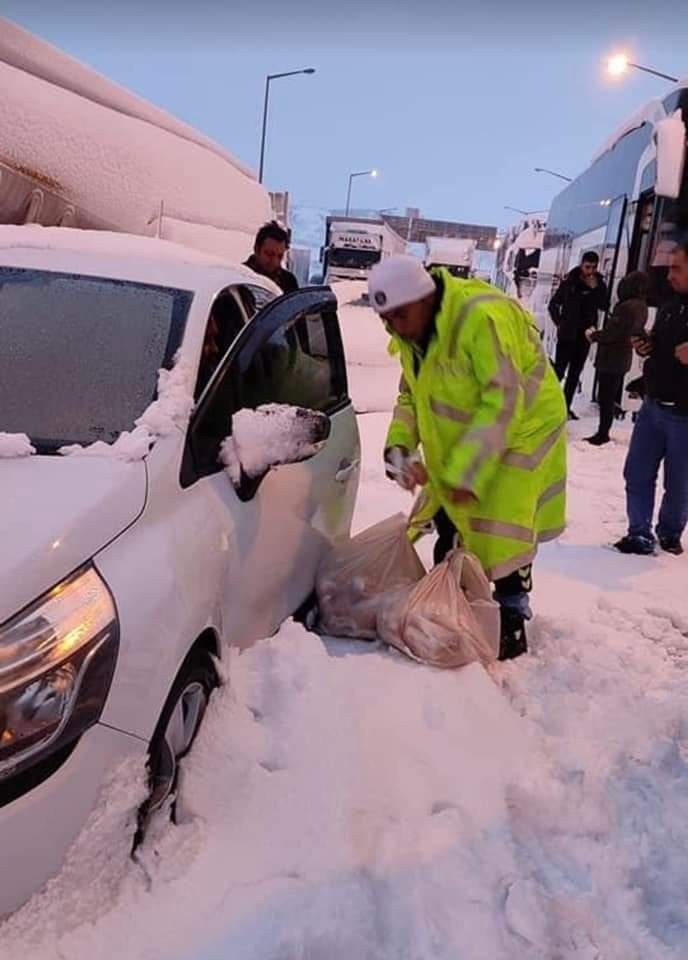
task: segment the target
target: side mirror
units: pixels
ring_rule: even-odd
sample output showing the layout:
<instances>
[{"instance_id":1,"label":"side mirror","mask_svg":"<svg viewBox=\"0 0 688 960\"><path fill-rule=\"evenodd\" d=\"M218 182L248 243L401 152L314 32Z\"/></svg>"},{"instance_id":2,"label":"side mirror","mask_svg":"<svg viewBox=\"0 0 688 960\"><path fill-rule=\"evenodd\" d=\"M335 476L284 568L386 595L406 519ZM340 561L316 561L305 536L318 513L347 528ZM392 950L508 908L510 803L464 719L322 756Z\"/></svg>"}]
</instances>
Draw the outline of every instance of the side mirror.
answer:
<instances>
[{"instance_id":1,"label":"side mirror","mask_svg":"<svg viewBox=\"0 0 688 960\"><path fill-rule=\"evenodd\" d=\"M326 414L304 408L277 404L262 405L254 410L245 408L232 416L232 435L223 442L220 452L220 459L235 488L240 491L248 486L255 490L258 481L272 468L282 465L293 464L310 459L322 449L330 434L330 421Z\"/></svg>"},{"instance_id":2,"label":"side mirror","mask_svg":"<svg viewBox=\"0 0 688 960\"><path fill-rule=\"evenodd\" d=\"M677 110L673 114L658 122L655 129L657 172L656 179L656 192L658 196L674 199L679 198L683 177L686 147L686 130L681 115L681 111Z\"/></svg>"}]
</instances>

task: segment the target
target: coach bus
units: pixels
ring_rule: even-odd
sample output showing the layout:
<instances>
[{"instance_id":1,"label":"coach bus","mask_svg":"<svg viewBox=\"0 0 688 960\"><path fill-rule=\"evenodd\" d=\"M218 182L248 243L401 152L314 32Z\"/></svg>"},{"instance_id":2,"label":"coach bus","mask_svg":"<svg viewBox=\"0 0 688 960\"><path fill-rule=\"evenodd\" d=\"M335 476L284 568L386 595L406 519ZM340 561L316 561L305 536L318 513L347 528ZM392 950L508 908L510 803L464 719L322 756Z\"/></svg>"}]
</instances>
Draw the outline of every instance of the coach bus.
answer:
<instances>
[{"instance_id":1,"label":"coach bus","mask_svg":"<svg viewBox=\"0 0 688 960\"><path fill-rule=\"evenodd\" d=\"M580 262L581 255L587 250L596 250L600 258L600 269L607 283L613 306L618 281L631 270L645 270L651 279L650 316L652 322L657 305L669 294L667 279L669 258L676 236L688 230L688 177L685 170L686 124L688 117L688 81L684 81L663 99L650 102L637 113L607 142L588 168L554 198L549 212L535 291L531 307L537 318L549 353L553 355L557 336L546 307L565 274Z\"/></svg>"}]
</instances>

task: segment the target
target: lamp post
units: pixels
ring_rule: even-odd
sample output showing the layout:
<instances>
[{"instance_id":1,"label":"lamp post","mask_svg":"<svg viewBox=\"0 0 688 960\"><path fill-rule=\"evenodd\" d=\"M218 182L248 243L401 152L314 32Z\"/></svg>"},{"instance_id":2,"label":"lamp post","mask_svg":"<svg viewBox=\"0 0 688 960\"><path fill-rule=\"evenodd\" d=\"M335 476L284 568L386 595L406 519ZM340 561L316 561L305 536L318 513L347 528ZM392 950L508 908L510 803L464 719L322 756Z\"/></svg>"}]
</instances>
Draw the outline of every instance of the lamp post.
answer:
<instances>
[{"instance_id":1,"label":"lamp post","mask_svg":"<svg viewBox=\"0 0 688 960\"><path fill-rule=\"evenodd\" d=\"M505 205L504 208L506 210L517 213L521 215L527 216L538 211L529 211L518 208L512 207L514 206Z\"/></svg>"},{"instance_id":2,"label":"lamp post","mask_svg":"<svg viewBox=\"0 0 688 960\"><path fill-rule=\"evenodd\" d=\"M285 72L266 76L264 106L262 124L262 131L259 170L259 183L263 182L264 163L267 123L269 104L269 94L271 81L280 78L305 74L306 75L311 75L315 73L315 68L306 68L298 70Z\"/></svg>"},{"instance_id":3,"label":"lamp post","mask_svg":"<svg viewBox=\"0 0 688 960\"><path fill-rule=\"evenodd\" d=\"M624 74L631 68L653 75L671 82L678 82L678 78L654 69L630 61L625 53L619 53L609 58L607 62L607 68L610 75L615 76L620 76Z\"/></svg>"},{"instance_id":4,"label":"lamp post","mask_svg":"<svg viewBox=\"0 0 688 960\"><path fill-rule=\"evenodd\" d=\"M567 182L572 182L573 178L570 177L549 169L547 168L535 167L533 172L541 173L545 173L557 178L558 178Z\"/></svg>"},{"instance_id":5,"label":"lamp post","mask_svg":"<svg viewBox=\"0 0 688 960\"><path fill-rule=\"evenodd\" d=\"M352 185L354 178L366 176L373 178L377 177L378 173L379 172L375 169L350 173L348 182L348 186L346 208L346 216L348 216L350 211L350 205Z\"/></svg>"}]
</instances>

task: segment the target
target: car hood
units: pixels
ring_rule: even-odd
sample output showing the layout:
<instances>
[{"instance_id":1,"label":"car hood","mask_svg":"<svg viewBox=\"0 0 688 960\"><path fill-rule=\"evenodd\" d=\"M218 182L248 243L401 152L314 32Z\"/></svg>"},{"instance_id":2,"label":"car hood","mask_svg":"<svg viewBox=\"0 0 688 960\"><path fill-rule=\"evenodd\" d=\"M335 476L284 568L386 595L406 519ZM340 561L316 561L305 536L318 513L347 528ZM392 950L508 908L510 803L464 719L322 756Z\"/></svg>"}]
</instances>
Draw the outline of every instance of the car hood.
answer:
<instances>
[{"instance_id":1,"label":"car hood","mask_svg":"<svg viewBox=\"0 0 688 960\"><path fill-rule=\"evenodd\" d=\"M0 460L0 624L12 616L86 561L130 525L141 513L145 504L147 487L146 467L142 461L127 463L108 458L79 456L33 456L21 459Z\"/></svg>"}]
</instances>

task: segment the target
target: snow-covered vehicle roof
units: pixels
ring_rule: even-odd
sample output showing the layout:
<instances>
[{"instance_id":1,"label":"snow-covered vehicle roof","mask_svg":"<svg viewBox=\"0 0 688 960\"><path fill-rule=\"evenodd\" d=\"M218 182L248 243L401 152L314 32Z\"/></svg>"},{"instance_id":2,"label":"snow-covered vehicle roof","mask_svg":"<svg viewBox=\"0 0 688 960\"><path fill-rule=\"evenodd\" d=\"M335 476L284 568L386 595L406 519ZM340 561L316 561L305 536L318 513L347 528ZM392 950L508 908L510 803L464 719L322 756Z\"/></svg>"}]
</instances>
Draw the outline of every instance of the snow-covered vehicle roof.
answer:
<instances>
[{"instance_id":1,"label":"snow-covered vehicle roof","mask_svg":"<svg viewBox=\"0 0 688 960\"><path fill-rule=\"evenodd\" d=\"M0 18L0 161L58 194L90 215L90 224L136 234L155 234L240 261L250 252L255 231L272 216L269 196L250 171L225 149L182 122L131 93L14 24Z\"/></svg>"},{"instance_id":2,"label":"snow-covered vehicle roof","mask_svg":"<svg viewBox=\"0 0 688 960\"><path fill-rule=\"evenodd\" d=\"M643 104L639 108L617 127L613 133L609 136L591 158L593 163L602 155L613 148L623 137L646 123L654 125L667 116L667 110L665 105L667 98L677 91L688 89L688 75L679 79L677 83L666 93L661 97L655 98Z\"/></svg>"},{"instance_id":3,"label":"snow-covered vehicle roof","mask_svg":"<svg viewBox=\"0 0 688 960\"><path fill-rule=\"evenodd\" d=\"M242 265L183 245L154 237L138 236L106 231L94 231L57 227L0 225L0 265L24 266L41 269L73 271L87 275L119 276L136 281L191 289L238 284L258 285L277 296L282 292L275 284Z\"/></svg>"}]
</instances>

